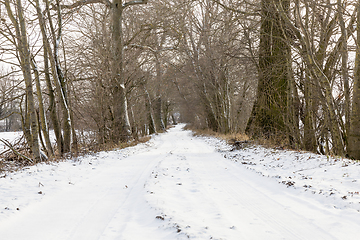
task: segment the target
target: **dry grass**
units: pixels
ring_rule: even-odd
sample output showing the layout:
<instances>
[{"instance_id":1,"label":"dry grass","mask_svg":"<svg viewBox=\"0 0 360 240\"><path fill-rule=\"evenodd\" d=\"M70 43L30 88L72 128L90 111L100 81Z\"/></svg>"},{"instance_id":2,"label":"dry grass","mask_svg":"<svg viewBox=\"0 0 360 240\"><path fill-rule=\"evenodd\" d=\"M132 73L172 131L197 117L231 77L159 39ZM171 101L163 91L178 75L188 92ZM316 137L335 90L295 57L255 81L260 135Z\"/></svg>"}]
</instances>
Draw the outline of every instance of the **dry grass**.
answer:
<instances>
[{"instance_id":1,"label":"dry grass","mask_svg":"<svg viewBox=\"0 0 360 240\"><path fill-rule=\"evenodd\" d=\"M230 133L226 134L215 132L209 129L192 129L188 127L186 128L193 131L195 136L211 136L222 139L231 144L237 141L248 141L249 139L249 138L246 134L236 133Z\"/></svg>"},{"instance_id":2,"label":"dry grass","mask_svg":"<svg viewBox=\"0 0 360 240\"><path fill-rule=\"evenodd\" d=\"M116 149L122 149L128 147L134 146L140 143L144 143L150 140L152 138L149 136L145 136L137 139L132 140L132 141L116 143L111 142L103 144L99 144L94 141L90 141L89 143L80 145L79 149L76 153L72 153L72 156L76 155L77 156L85 155L89 153L94 153L102 151L110 151Z\"/></svg>"},{"instance_id":3,"label":"dry grass","mask_svg":"<svg viewBox=\"0 0 360 240\"><path fill-rule=\"evenodd\" d=\"M260 145L266 148L289 150L299 150L300 148L301 147L293 144L290 144L289 139L283 134L278 134L270 137L260 136L259 136L253 141L258 145Z\"/></svg>"},{"instance_id":4,"label":"dry grass","mask_svg":"<svg viewBox=\"0 0 360 240\"><path fill-rule=\"evenodd\" d=\"M212 131L213 130L207 129L195 129L188 125L185 128L185 129L193 131L194 135L197 136L210 136L218 138L225 140L228 144L234 145L236 143L241 142L245 142L252 144L260 145L266 148L275 148L288 149L292 149L289 144L287 139L282 135L278 135L271 138L259 137L254 140L255 139L250 139L249 135L238 133L234 133L224 134Z\"/></svg>"},{"instance_id":5,"label":"dry grass","mask_svg":"<svg viewBox=\"0 0 360 240\"><path fill-rule=\"evenodd\" d=\"M138 139L133 141L121 143L115 146L115 148L120 149L126 148L129 147L134 146L140 143L144 143L150 140L151 138L151 136L143 136L145 137L141 137Z\"/></svg>"},{"instance_id":6,"label":"dry grass","mask_svg":"<svg viewBox=\"0 0 360 240\"><path fill-rule=\"evenodd\" d=\"M272 139L264 138L257 138L256 141L257 144L262 146L266 148L283 148L290 149L290 147L286 140L284 140L280 138L270 138Z\"/></svg>"}]
</instances>

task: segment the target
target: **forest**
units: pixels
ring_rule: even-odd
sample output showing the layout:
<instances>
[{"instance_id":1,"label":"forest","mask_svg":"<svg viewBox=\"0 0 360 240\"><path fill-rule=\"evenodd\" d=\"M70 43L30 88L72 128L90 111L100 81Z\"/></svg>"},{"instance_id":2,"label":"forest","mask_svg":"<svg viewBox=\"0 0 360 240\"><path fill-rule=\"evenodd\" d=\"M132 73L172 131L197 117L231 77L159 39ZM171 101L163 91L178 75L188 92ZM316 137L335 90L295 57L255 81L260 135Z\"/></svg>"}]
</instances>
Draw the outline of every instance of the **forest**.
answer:
<instances>
[{"instance_id":1,"label":"forest","mask_svg":"<svg viewBox=\"0 0 360 240\"><path fill-rule=\"evenodd\" d=\"M180 121L188 123L195 129L206 129L224 134L243 133L254 139L263 139L288 148L356 159L360 159L360 60L358 40L360 36L360 1L330 0L106 0L0 0L0 131L23 131L26 144L30 150L28 156L20 155L36 162L78 151L81 146L90 143L99 147L136 140L146 135L163 131L170 125ZM54 132L56 145L51 144L50 130ZM22 154L7 142L3 142L18 154Z\"/></svg>"}]
</instances>

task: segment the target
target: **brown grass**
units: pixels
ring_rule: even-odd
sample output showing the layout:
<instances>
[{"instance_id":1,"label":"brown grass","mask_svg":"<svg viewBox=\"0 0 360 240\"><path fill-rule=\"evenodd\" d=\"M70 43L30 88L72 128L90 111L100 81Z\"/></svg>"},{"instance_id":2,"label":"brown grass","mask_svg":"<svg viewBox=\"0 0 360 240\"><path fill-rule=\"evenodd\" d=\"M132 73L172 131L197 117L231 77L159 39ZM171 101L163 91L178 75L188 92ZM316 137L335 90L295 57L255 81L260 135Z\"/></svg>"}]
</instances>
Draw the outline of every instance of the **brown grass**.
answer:
<instances>
[{"instance_id":1,"label":"brown grass","mask_svg":"<svg viewBox=\"0 0 360 240\"><path fill-rule=\"evenodd\" d=\"M116 149L122 149L128 147L134 146L140 143L144 143L150 140L152 138L149 136L143 136L145 137L140 137L131 141L125 142L115 143L111 142L103 144L98 144L95 142L93 142L79 146L79 150L76 152L71 153L71 156L78 156L85 155L89 153L94 153L102 151L110 151Z\"/></svg>"},{"instance_id":2,"label":"brown grass","mask_svg":"<svg viewBox=\"0 0 360 240\"><path fill-rule=\"evenodd\" d=\"M120 144L117 145L113 148L121 149L137 145L137 144L142 143L148 142L151 138L151 136L143 136L145 137L141 137L138 139L133 141L120 143Z\"/></svg>"},{"instance_id":3,"label":"brown grass","mask_svg":"<svg viewBox=\"0 0 360 240\"><path fill-rule=\"evenodd\" d=\"M299 146L290 145L289 140L284 134L277 134L269 137L262 136L258 136L254 141L257 145L260 145L266 148L271 148L293 150L298 150L300 149Z\"/></svg>"},{"instance_id":4,"label":"brown grass","mask_svg":"<svg viewBox=\"0 0 360 240\"><path fill-rule=\"evenodd\" d=\"M213 130L207 129L194 129L191 125L187 125L184 129L193 131L194 135L197 136L210 136L218 138L225 140L228 144L233 144L236 142L240 142L247 141L257 145L260 145L266 148L275 148L288 149L292 149L289 145L288 140L281 135L278 135L271 138L259 137L254 140L255 139L250 139L249 135L238 133L232 133L224 134L212 131Z\"/></svg>"}]
</instances>

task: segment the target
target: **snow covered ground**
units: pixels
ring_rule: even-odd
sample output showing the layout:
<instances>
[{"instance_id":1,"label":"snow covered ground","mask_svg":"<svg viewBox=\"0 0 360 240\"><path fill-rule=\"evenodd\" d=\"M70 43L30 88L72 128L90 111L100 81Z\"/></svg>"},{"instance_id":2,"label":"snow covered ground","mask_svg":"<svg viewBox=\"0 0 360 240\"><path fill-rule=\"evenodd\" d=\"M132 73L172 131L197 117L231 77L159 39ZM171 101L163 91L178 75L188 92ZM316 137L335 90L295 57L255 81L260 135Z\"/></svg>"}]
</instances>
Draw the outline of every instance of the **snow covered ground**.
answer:
<instances>
[{"instance_id":1,"label":"snow covered ground","mask_svg":"<svg viewBox=\"0 0 360 240\"><path fill-rule=\"evenodd\" d=\"M182 130L183 125L179 125L165 133L154 136L149 142L125 149L105 152L57 163L41 164L26 168L21 171L0 175L0 239L18 240L82 239L87 240L96 239L163 240L182 239L267 239L360 239L360 164L349 160L329 158L309 153L269 149L257 146L231 151L232 147L217 139L192 136L191 132Z\"/></svg>"}]
</instances>

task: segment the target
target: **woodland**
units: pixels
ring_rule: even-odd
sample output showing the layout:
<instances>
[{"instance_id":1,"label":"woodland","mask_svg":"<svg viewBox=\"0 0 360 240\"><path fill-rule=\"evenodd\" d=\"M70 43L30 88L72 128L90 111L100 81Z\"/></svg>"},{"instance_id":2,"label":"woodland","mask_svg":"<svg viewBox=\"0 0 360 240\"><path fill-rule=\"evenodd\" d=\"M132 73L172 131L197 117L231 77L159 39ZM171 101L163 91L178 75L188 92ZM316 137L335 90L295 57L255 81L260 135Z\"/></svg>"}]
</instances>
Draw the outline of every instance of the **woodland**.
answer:
<instances>
[{"instance_id":1,"label":"woodland","mask_svg":"<svg viewBox=\"0 0 360 240\"><path fill-rule=\"evenodd\" d=\"M146 135L164 131L168 126L179 121L189 123L194 129L206 129L224 134L244 133L254 139L264 139L289 148L352 158L360 160L360 60L358 40L360 36L360 1L343 0L99 0L0 0L0 115L2 131L22 130L30 153L24 155L8 142L2 142L19 155L35 162L75 152L86 143L100 147L114 145L136 140ZM56 146L50 142L50 129L55 134Z\"/></svg>"}]
</instances>

